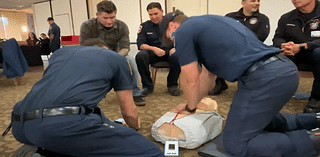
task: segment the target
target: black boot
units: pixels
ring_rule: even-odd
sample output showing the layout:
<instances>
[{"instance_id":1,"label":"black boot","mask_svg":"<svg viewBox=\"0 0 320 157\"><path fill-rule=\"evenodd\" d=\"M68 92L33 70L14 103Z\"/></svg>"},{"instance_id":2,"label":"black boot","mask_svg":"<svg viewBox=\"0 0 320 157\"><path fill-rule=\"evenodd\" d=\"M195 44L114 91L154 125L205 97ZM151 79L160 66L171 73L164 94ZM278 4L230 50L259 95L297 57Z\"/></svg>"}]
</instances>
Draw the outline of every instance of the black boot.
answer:
<instances>
[{"instance_id":1,"label":"black boot","mask_svg":"<svg viewBox=\"0 0 320 157\"><path fill-rule=\"evenodd\" d=\"M308 131L309 136L313 142L313 144L315 147L316 153L317 151L317 155L320 155L320 130L318 127L316 130Z\"/></svg>"},{"instance_id":2,"label":"black boot","mask_svg":"<svg viewBox=\"0 0 320 157\"><path fill-rule=\"evenodd\" d=\"M302 112L307 113L315 113L320 112L320 101L318 100L316 100L312 98L310 98L307 104L304 108L304 111Z\"/></svg>"},{"instance_id":3,"label":"black boot","mask_svg":"<svg viewBox=\"0 0 320 157\"><path fill-rule=\"evenodd\" d=\"M145 97L152 93L153 93L154 89L154 87L145 87L147 88L143 88L142 93L141 95Z\"/></svg>"},{"instance_id":4,"label":"black boot","mask_svg":"<svg viewBox=\"0 0 320 157\"><path fill-rule=\"evenodd\" d=\"M210 95L217 95L221 94L224 90L228 89L228 85L226 84L225 80L221 78L217 78L216 80L216 84L214 88L207 93Z\"/></svg>"}]
</instances>

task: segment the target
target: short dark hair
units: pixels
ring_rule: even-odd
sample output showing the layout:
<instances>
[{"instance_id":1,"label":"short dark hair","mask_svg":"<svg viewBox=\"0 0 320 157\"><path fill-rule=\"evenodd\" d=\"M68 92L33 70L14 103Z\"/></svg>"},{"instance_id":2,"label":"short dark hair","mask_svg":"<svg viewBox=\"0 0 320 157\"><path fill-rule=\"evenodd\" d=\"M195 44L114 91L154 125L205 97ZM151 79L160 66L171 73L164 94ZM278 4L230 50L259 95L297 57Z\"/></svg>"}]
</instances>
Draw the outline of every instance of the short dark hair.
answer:
<instances>
[{"instance_id":1,"label":"short dark hair","mask_svg":"<svg viewBox=\"0 0 320 157\"><path fill-rule=\"evenodd\" d=\"M48 17L47 21L54 21L53 17Z\"/></svg>"},{"instance_id":2,"label":"short dark hair","mask_svg":"<svg viewBox=\"0 0 320 157\"><path fill-rule=\"evenodd\" d=\"M162 10L161 4L158 2L152 2L150 3L149 3L146 9L147 9L147 11L154 8L159 8L157 9Z\"/></svg>"},{"instance_id":3,"label":"short dark hair","mask_svg":"<svg viewBox=\"0 0 320 157\"><path fill-rule=\"evenodd\" d=\"M100 2L97 4L97 12L105 12L109 14L115 12L117 12L117 9L114 3L110 1L106 0L104 0Z\"/></svg>"},{"instance_id":4,"label":"short dark hair","mask_svg":"<svg viewBox=\"0 0 320 157\"><path fill-rule=\"evenodd\" d=\"M99 38L91 38L87 40L81 45L84 46L95 46L102 47L106 46L106 42L103 40Z\"/></svg>"}]
</instances>

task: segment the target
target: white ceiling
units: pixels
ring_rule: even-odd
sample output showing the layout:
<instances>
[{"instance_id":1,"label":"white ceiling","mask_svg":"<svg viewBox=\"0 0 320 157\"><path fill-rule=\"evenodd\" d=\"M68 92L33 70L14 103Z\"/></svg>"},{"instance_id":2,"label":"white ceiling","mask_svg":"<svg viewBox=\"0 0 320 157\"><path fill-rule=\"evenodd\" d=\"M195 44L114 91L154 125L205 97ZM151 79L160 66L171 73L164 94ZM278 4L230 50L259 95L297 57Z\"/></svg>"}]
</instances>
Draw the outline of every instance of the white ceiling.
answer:
<instances>
[{"instance_id":1,"label":"white ceiling","mask_svg":"<svg viewBox=\"0 0 320 157\"><path fill-rule=\"evenodd\" d=\"M31 8L31 4L32 4L45 1L50 1L48 0L0 0L0 9L14 9L18 10L27 9Z\"/></svg>"}]
</instances>

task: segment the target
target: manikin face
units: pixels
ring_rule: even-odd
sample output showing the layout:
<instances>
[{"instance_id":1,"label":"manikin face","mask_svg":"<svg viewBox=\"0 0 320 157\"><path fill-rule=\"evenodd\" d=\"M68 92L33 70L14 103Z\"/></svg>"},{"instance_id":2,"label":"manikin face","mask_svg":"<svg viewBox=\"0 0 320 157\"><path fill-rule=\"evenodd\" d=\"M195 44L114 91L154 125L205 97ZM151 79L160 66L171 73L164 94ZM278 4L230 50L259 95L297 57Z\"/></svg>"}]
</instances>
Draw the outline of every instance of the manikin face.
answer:
<instances>
[{"instance_id":1,"label":"manikin face","mask_svg":"<svg viewBox=\"0 0 320 157\"><path fill-rule=\"evenodd\" d=\"M242 5L244 12L251 14L257 11L258 11L260 4L260 0L244 0L246 1L242 1Z\"/></svg>"},{"instance_id":2,"label":"manikin face","mask_svg":"<svg viewBox=\"0 0 320 157\"><path fill-rule=\"evenodd\" d=\"M152 22L156 24L159 24L161 22L163 15L163 10L159 10L158 8L153 8L148 10L149 17Z\"/></svg>"},{"instance_id":3,"label":"manikin face","mask_svg":"<svg viewBox=\"0 0 320 157\"><path fill-rule=\"evenodd\" d=\"M99 12L97 13L96 14L97 18L100 23L105 27L113 27L116 21L116 12L113 12L109 14L105 12Z\"/></svg>"},{"instance_id":4,"label":"manikin face","mask_svg":"<svg viewBox=\"0 0 320 157\"><path fill-rule=\"evenodd\" d=\"M304 7L311 4L313 2L315 2L315 0L291 0L294 6L299 9L300 8Z\"/></svg>"}]
</instances>

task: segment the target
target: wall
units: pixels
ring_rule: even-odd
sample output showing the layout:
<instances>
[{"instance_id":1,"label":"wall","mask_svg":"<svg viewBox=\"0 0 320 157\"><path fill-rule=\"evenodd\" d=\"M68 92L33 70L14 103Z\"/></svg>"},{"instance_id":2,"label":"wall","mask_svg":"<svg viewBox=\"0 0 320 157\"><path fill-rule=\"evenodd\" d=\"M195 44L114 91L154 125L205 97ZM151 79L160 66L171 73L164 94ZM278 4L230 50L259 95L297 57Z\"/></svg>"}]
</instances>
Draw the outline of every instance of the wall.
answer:
<instances>
[{"instance_id":1,"label":"wall","mask_svg":"<svg viewBox=\"0 0 320 157\"><path fill-rule=\"evenodd\" d=\"M215 14L224 16L227 13L236 11L241 8L241 0L176 0L111 0L117 5L118 11L117 18L120 19L128 24L130 32L130 41L135 42L136 38L136 34L138 27L140 23L147 20L148 16L145 8L147 4L153 1L159 1L162 5L164 9L167 8L166 12L171 12L174 8L179 9L189 16L208 14ZM268 16L270 20L270 34L265 42L268 45L272 44L272 39L274 35L275 30L277 26L277 22L281 15L293 9L294 8L290 0L278 1L280 0L261 0L260 12ZM81 23L87 19L88 19L87 14L73 14L74 18L72 22L70 27L73 27L72 33L73 31L76 36L79 31ZM89 19L96 17L96 4L102 0L88 0ZM45 29L47 32L48 26L46 20L47 16L45 14L47 13L39 13L41 14L40 18L44 18L46 19L41 22L45 24L43 27L36 27L36 30ZM54 8L58 7L60 9L65 7L66 0L54 0L52 2L57 2ZM69 0L76 5L81 1L82 9L71 9L78 11L80 10L86 13L86 9L83 9L83 5L85 0ZM165 1L167 7L164 6ZM76 20L78 20L76 25L75 22ZM80 1L78 2L72 2L73 1ZM35 15L37 20L38 16Z\"/></svg>"},{"instance_id":2,"label":"wall","mask_svg":"<svg viewBox=\"0 0 320 157\"><path fill-rule=\"evenodd\" d=\"M260 3L260 12L264 14L269 17L270 23L270 33L268 37L264 43L268 45L272 45L272 39L276 30L279 18L285 13L290 11L294 9L294 7L291 1L289 0L280 0L282 1L276 0L262 0Z\"/></svg>"},{"instance_id":3,"label":"wall","mask_svg":"<svg viewBox=\"0 0 320 157\"><path fill-rule=\"evenodd\" d=\"M34 15L35 27L36 31L36 35L38 36L42 33L43 33L47 34L49 29L49 25L47 21L47 18L53 15L51 15L50 3L48 2L43 2L41 3L33 4L32 6Z\"/></svg>"}]
</instances>

